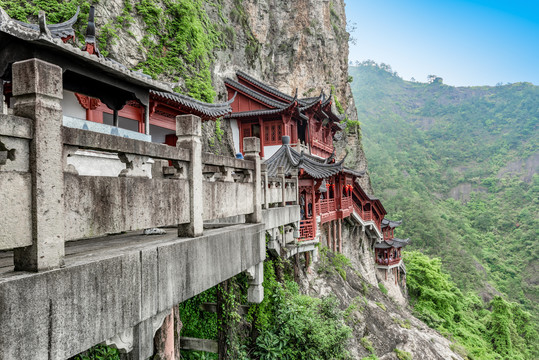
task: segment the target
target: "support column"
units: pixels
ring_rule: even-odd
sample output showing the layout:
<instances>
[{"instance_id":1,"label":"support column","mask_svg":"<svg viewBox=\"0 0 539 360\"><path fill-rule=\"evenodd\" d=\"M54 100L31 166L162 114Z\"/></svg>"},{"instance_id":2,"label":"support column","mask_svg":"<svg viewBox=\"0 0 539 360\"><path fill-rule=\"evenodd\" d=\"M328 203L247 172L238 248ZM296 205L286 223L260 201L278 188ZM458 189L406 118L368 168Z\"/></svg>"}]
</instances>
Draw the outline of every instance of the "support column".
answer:
<instances>
[{"instance_id":1,"label":"support column","mask_svg":"<svg viewBox=\"0 0 539 360\"><path fill-rule=\"evenodd\" d=\"M144 105L144 117L145 133L146 135L150 135L150 110L149 105Z\"/></svg>"},{"instance_id":2,"label":"support column","mask_svg":"<svg viewBox=\"0 0 539 360\"><path fill-rule=\"evenodd\" d=\"M225 316L223 307L227 306L227 310L230 311L234 309L229 309L230 305L227 305L226 302L225 297L229 290L229 282L230 281L226 280L220 284L217 289L216 309L217 313L218 335L218 360L225 360L228 351L227 346L227 341L229 333L229 327L224 318Z\"/></svg>"},{"instance_id":3,"label":"support column","mask_svg":"<svg viewBox=\"0 0 539 360\"><path fill-rule=\"evenodd\" d=\"M339 245L338 243L339 252L341 253L343 252L342 247L342 219L338 219L338 237Z\"/></svg>"},{"instance_id":4,"label":"support column","mask_svg":"<svg viewBox=\"0 0 539 360\"><path fill-rule=\"evenodd\" d=\"M333 234L333 252L336 252L337 242L337 230L336 221L334 220L332 220Z\"/></svg>"},{"instance_id":5,"label":"support column","mask_svg":"<svg viewBox=\"0 0 539 360\"><path fill-rule=\"evenodd\" d=\"M253 223L258 223L262 221L261 194L261 164L259 152L260 152L260 139L256 137L248 137L243 139L243 149L245 154L244 159L252 161L255 163L255 169L253 175L253 184L254 188L253 195L253 201L254 213L246 215L246 222Z\"/></svg>"},{"instance_id":6,"label":"support column","mask_svg":"<svg viewBox=\"0 0 539 360\"><path fill-rule=\"evenodd\" d=\"M264 210L269 208L268 195L267 197L268 189L268 179L267 168L266 164L261 164L261 179L264 179L263 184L263 189L264 189L261 193L261 201L264 206Z\"/></svg>"},{"instance_id":7,"label":"support column","mask_svg":"<svg viewBox=\"0 0 539 360\"><path fill-rule=\"evenodd\" d=\"M60 267L64 264L64 202L63 165L62 152L63 148L62 131L62 122L63 118L61 104L63 96L62 75L62 68L37 59L25 60L12 65L13 93L16 103L14 110L14 115L33 119L33 138L30 144L30 167L32 175L32 245L14 250L14 262L16 271L39 271L52 269Z\"/></svg>"},{"instance_id":8,"label":"support column","mask_svg":"<svg viewBox=\"0 0 539 360\"><path fill-rule=\"evenodd\" d=\"M180 115L176 117L176 134L178 138L176 146L188 149L190 150L190 159L188 175L190 192L190 201L189 205L190 211L190 222L186 224L180 224L178 227L178 236L197 237L203 235L203 185L202 164L201 119L193 115Z\"/></svg>"},{"instance_id":9,"label":"support column","mask_svg":"<svg viewBox=\"0 0 539 360\"><path fill-rule=\"evenodd\" d=\"M248 284L249 284L247 301L250 303L262 303L264 296L264 289L262 285L264 278L264 263L263 262L251 267L246 271L249 279Z\"/></svg>"},{"instance_id":10,"label":"support column","mask_svg":"<svg viewBox=\"0 0 539 360\"><path fill-rule=\"evenodd\" d=\"M175 322L174 309L171 309L170 314L166 316L161 327L157 331L154 337L154 355L152 359L157 360L175 360L175 333L174 328Z\"/></svg>"},{"instance_id":11,"label":"support column","mask_svg":"<svg viewBox=\"0 0 539 360\"><path fill-rule=\"evenodd\" d=\"M331 235L332 231L331 230L331 222L328 222L327 225L327 246L330 250L332 248L331 245Z\"/></svg>"}]
</instances>

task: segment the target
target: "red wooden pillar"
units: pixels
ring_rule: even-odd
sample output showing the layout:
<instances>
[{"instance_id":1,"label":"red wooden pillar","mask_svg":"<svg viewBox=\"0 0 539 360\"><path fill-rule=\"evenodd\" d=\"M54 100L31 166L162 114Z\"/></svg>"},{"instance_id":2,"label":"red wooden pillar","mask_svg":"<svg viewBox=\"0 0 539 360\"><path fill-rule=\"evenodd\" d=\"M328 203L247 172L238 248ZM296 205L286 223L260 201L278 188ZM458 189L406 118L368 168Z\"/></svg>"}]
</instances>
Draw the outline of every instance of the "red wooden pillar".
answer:
<instances>
[{"instance_id":1,"label":"red wooden pillar","mask_svg":"<svg viewBox=\"0 0 539 360\"><path fill-rule=\"evenodd\" d=\"M331 229L330 222L328 222L327 225L327 246L330 250L331 248Z\"/></svg>"},{"instance_id":2,"label":"red wooden pillar","mask_svg":"<svg viewBox=\"0 0 539 360\"><path fill-rule=\"evenodd\" d=\"M314 180L312 180L311 192L312 206L312 213L313 233L313 237L317 236L316 235L317 225L316 217L317 215L316 208L316 195L315 191Z\"/></svg>"},{"instance_id":3,"label":"red wooden pillar","mask_svg":"<svg viewBox=\"0 0 539 360\"><path fill-rule=\"evenodd\" d=\"M258 124L260 128L260 157L264 157L265 136L265 132L263 122L261 118L258 118Z\"/></svg>"},{"instance_id":4,"label":"red wooden pillar","mask_svg":"<svg viewBox=\"0 0 539 360\"><path fill-rule=\"evenodd\" d=\"M333 251L335 252L337 251L336 246L337 248L337 230L336 221L334 220L332 221L333 227L333 246Z\"/></svg>"},{"instance_id":5,"label":"red wooden pillar","mask_svg":"<svg viewBox=\"0 0 539 360\"><path fill-rule=\"evenodd\" d=\"M339 243L338 248L339 246L339 252L342 253L342 219L338 219L338 235Z\"/></svg>"}]
</instances>

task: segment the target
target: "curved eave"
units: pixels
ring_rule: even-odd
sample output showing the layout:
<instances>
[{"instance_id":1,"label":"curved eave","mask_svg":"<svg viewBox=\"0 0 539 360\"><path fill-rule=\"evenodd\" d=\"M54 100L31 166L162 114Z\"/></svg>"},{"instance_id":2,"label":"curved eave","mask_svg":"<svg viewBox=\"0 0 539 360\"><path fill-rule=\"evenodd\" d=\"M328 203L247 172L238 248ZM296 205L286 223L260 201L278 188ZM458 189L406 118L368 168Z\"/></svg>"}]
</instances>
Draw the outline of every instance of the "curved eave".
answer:
<instances>
[{"instance_id":1,"label":"curved eave","mask_svg":"<svg viewBox=\"0 0 539 360\"><path fill-rule=\"evenodd\" d=\"M268 93L279 98L284 102L290 102L295 98L282 92L260 81L240 70L235 73L237 77L247 82L258 89Z\"/></svg>"},{"instance_id":2,"label":"curved eave","mask_svg":"<svg viewBox=\"0 0 539 360\"><path fill-rule=\"evenodd\" d=\"M156 80L154 80L141 73L130 70L124 66L114 61L105 58L92 55L85 51L64 42L59 38L48 38L40 36L40 32L27 27L22 26L9 18L5 21L7 15L0 7L0 32L9 36L20 40L26 42L32 46L39 46L43 48L48 48L60 55L65 57L72 61L80 62L96 71L101 71L112 77L119 78L141 87L162 91L172 91L171 86Z\"/></svg>"},{"instance_id":3,"label":"curved eave","mask_svg":"<svg viewBox=\"0 0 539 360\"><path fill-rule=\"evenodd\" d=\"M321 105L323 100L322 95L321 96L315 99L315 100L308 104L299 108L299 111L305 111L310 109L318 105Z\"/></svg>"},{"instance_id":4,"label":"curved eave","mask_svg":"<svg viewBox=\"0 0 539 360\"><path fill-rule=\"evenodd\" d=\"M342 161L338 163L328 164L313 159L305 153L299 153L287 145L283 145L270 159L266 160L267 167L269 176L273 176L277 174L277 167L282 166L288 174L292 168L298 169L303 169L306 174L315 179L322 179L330 177L341 172L343 168Z\"/></svg>"},{"instance_id":5,"label":"curved eave","mask_svg":"<svg viewBox=\"0 0 539 360\"><path fill-rule=\"evenodd\" d=\"M402 223L402 221L395 221L387 219L383 219L381 224L382 226L382 228L384 228L388 227L393 229L401 225Z\"/></svg>"},{"instance_id":6,"label":"curved eave","mask_svg":"<svg viewBox=\"0 0 539 360\"><path fill-rule=\"evenodd\" d=\"M225 85L244 95L252 98L259 101L267 106L274 108L282 108L287 106L289 102L281 102L277 101L255 91L254 90L231 79L225 79L224 81Z\"/></svg>"},{"instance_id":7,"label":"curved eave","mask_svg":"<svg viewBox=\"0 0 539 360\"><path fill-rule=\"evenodd\" d=\"M408 240L410 239L403 239L393 238L395 239L387 240L383 240L382 242L378 243L375 244L375 248L382 249L396 248L396 249L404 247L408 245L410 241Z\"/></svg>"},{"instance_id":8,"label":"curved eave","mask_svg":"<svg viewBox=\"0 0 539 360\"><path fill-rule=\"evenodd\" d=\"M284 108L270 109L254 110L241 112L231 113L224 117L227 119L232 119L245 118L260 117L280 115L289 112L293 112L297 105L297 101L293 99L293 100L288 106Z\"/></svg>"},{"instance_id":9,"label":"curved eave","mask_svg":"<svg viewBox=\"0 0 539 360\"><path fill-rule=\"evenodd\" d=\"M76 23L80 11L80 7L77 7L75 15L68 20L62 23L46 25L52 35L58 38L65 38L71 36L75 36L74 28L73 30L72 26ZM10 19L14 22L23 27L39 32L39 24L33 24L27 23L13 19Z\"/></svg>"},{"instance_id":10,"label":"curved eave","mask_svg":"<svg viewBox=\"0 0 539 360\"><path fill-rule=\"evenodd\" d=\"M170 93L151 90L150 95L151 98L165 102L170 105L190 110L194 114L206 119L216 119L231 113L232 109L230 104L234 101L235 97L225 103L220 103L212 104L203 102L192 98L188 96L176 93Z\"/></svg>"},{"instance_id":11,"label":"curved eave","mask_svg":"<svg viewBox=\"0 0 539 360\"><path fill-rule=\"evenodd\" d=\"M366 171L355 171L351 169L345 168L343 170L344 173L354 176L358 178L363 177L365 175Z\"/></svg>"}]
</instances>

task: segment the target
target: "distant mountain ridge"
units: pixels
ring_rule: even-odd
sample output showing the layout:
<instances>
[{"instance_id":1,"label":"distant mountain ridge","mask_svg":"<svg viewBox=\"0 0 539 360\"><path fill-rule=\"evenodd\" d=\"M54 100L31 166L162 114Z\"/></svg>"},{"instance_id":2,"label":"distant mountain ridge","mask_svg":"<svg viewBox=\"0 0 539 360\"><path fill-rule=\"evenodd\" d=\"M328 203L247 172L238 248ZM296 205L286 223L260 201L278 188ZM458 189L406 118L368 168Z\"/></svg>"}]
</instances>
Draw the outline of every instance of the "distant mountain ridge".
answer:
<instances>
[{"instance_id":1,"label":"distant mountain ridge","mask_svg":"<svg viewBox=\"0 0 539 360\"><path fill-rule=\"evenodd\" d=\"M529 83L518 83L492 87L455 87L444 85L441 78L433 77L431 83L421 83L402 80L387 66L368 61L358 66L351 66L349 72L354 79L352 87L362 127L364 148L367 156L373 188L393 217L405 219L401 232L414 239L412 247L442 258L444 266L461 289L477 291L487 301L499 292L524 305L537 320L539 295L538 287L539 281L537 258L538 251L537 238L539 226L539 178L537 174L539 163L539 88Z\"/></svg>"}]
</instances>

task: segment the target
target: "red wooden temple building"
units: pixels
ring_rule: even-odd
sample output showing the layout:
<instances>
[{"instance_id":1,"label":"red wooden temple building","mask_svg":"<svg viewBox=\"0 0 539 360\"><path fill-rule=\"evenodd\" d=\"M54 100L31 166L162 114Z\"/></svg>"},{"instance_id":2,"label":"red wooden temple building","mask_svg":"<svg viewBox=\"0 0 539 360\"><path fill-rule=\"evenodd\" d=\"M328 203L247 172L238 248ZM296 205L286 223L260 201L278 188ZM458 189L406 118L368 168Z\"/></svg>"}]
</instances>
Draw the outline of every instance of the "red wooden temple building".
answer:
<instances>
[{"instance_id":1,"label":"red wooden temple building","mask_svg":"<svg viewBox=\"0 0 539 360\"><path fill-rule=\"evenodd\" d=\"M92 57L78 56L76 61L69 62L67 54L64 61L67 69L72 68L79 72L84 71L85 63L98 63L106 72L112 68L124 76L117 79L116 89L120 88L127 78L138 80L140 84L145 86L146 91L142 92L138 89L129 89L124 93L93 85L92 78L95 74L88 75L86 83L79 81L70 81L70 70L66 71L62 106L64 113L64 126L79 127L101 132L109 132L116 135L172 145L176 144L176 115L193 114L205 120L214 120L232 112L230 105L234 100L233 95L228 103L209 104L172 91L168 85L152 80L149 76L137 71L131 71L121 64L100 54L96 44L94 14L94 8L91 6L88 22L85 44L77 54L90 53ZM64 23L49 26L52 38L59 38L65 43L74 38L75 33L72 27L77 20L78 12L72 18ZM7 108L11 107L12 90L9 78L0 79L0 88L3 92ZM19 23L23 26L32 28L39 25Z\"/></svg>"},{"instance_id":2,"label":"red wooden temple building","mask_svg":"<svg viewBox=\"0 0 539 360\"><path fill-rule=\"evenodd\" d=\"M327 246L336 251L342 251L342 221L352 216L380 241L382 237L381 224L386 213L380 201L367 195L356 180L365 174L362 172L357 172L343 166L344 160L336 162L333 156L323 159L298 151L292 147L288 136L283 136L282 141L283 145L266 161L268 176L276 176L281 169L287 177L297 171L299 178L299 203L301 207L300 242L309 241L318 239L319 226L325 227L327 238Z\"/></svg>"},{"instance_id":3,"label":"red wooden temple building","mask_svg":"<svg viewBox=\"0 0 539 360\"><path fill-rule=\"evenodd\" d=\"M400 239L394 237L394 229L403 223L400 221L394 221L387 219L383 219L382 222L383 241L375 244L375 260L377 268L386 270L386 279L387 277L387 271L392 270L395 274L395 282L399 277L399 267L404 270L401 251L403 247L409 244L409 239Z\"/></svg>"},{"instance_id":4,"label":"red wooden temple building","mask_svg":"<svg viewBox=\"0 0 539 360\"><path fill-rule=\"evenodd\" d=\"M332 109L333 95L327 96L322 92L319 97L303 98L297 98L297 90L295 96L288 95L238 70L236 74L238 80L226 79L225 83L229 99L233 100L231 105L233 113L224 117L231 120L236 151L243 152L243 138L253 136L259 137L261 141L261 157L268 159L273 155L282 144L282 136L289 136L291 140L291 145L299 149L303 149L312 155L327 159L333 152L333 137L337 131L341 130L340 122L344 117L334 113Z\"/></svg>"}]
</instances>

